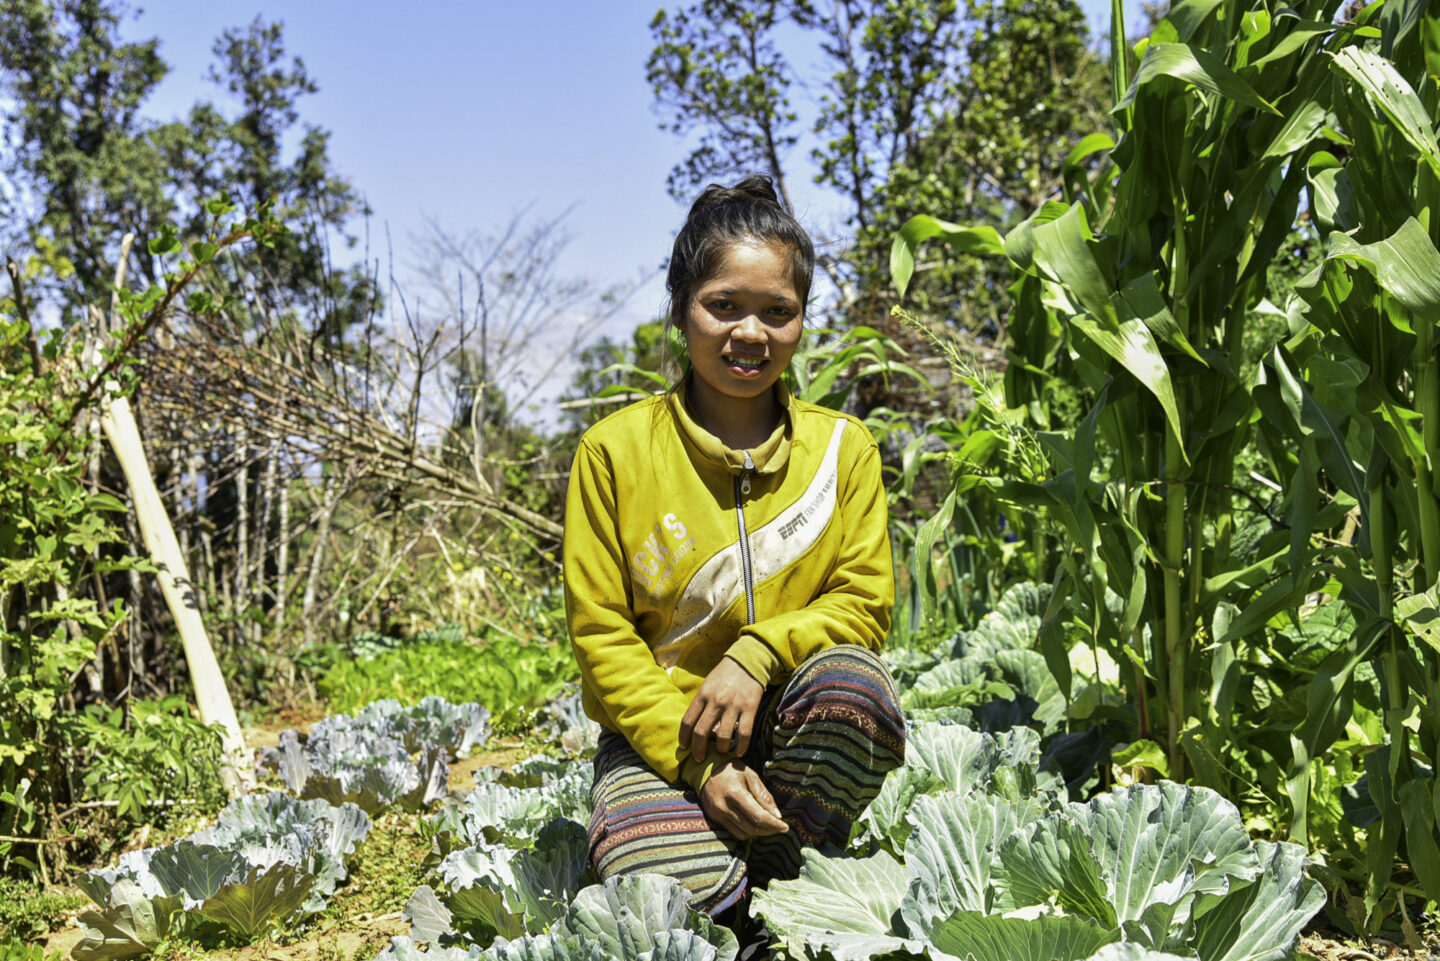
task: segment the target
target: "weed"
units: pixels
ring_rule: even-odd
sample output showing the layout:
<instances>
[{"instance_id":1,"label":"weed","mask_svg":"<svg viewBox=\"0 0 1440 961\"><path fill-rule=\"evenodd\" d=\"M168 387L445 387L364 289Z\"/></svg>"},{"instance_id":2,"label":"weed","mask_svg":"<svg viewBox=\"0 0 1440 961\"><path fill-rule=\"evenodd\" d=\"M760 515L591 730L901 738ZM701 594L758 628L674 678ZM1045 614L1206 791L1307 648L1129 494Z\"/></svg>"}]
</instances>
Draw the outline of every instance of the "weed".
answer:
<instances>
[{"instance_id":1,"label":"weed","mask_svg":"<svg viewBox=\"0 0 1440 961\"><path fill-rule=\"evenodd\" d=\"M0 938L26 939L45 934L64 913L86 903L84 898L74 894L42 890L32 882L12 878L0 877ZM18 954L0 953L0 961L9 961ZM9 948L0 948L5 953Z\"/></svg>"},{"instance_id":2,"label":"weed","mask_svg":"<svg viewBox=\"0 0 1440 961\"><path fill-rule=\"evenodd\" d=\"M416 831L414 814L392 813L376 818L366 842L359 850L351 866L347 883L336 894L329 907L318 920L317 926L322 927L351 923L357 915L378 916L400 912L412 894L424 881L424 863L431 847Z\"/></svg>"},{"instance_id":3,"label":"weed","mask_svg":"<svg viewBox=\"0 0 1440 961\"><path fill-rule=\"evenodd\" d=\"M61 954L57 951L47 952L39 945L26 943L12 936L5 935L0 937L0 961L61 961Z\"/></svg>"}]
</instances>

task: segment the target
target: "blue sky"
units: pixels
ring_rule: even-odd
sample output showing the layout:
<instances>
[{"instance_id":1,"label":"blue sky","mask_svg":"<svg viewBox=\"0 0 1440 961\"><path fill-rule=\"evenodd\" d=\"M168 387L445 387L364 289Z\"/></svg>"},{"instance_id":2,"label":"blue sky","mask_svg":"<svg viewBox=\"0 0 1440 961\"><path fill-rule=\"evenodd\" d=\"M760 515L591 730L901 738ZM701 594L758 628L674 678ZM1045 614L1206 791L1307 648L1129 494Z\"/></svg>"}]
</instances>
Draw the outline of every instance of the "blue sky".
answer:
<instances>
[{"instance_id":1,"label":"blue sky","mask_svg":"<svg viewBox=\"0 0 1440 961\"><path fill-rule=\"evenodd\" d=\"M385 228L392 236L399 273L414 259L412 243L430 219L454 233L496 229L527 204L541 216L572 209L566 273L604 284L627 280L658 267L685 211L664 192L665 174L685 152L681 140L658 129L644 70L657 0L450 0L403 5L372 0L134 0L140 14L121 26L127 37L157 36L172 72L148 109L157 120L181 116L196 99L221 100L223 92L204 80L213 41L223 28L248 24L257 15L284 22L287 50L302 58L321 91L301 101L302 121L329 129L333 162L365 195L372 209L372 253L383 257ZM791 177L801 221L823 230L835 202L805 177ZM664 292L657 277L638 292L610 326L618 335L659 310ZM1106 0L1082 0L1096 32L1109 28ZM791 54L803 72L813 65L814 54ZM1132 19L1138 2L1126 0Z\"/></svg>"}]
</instances>

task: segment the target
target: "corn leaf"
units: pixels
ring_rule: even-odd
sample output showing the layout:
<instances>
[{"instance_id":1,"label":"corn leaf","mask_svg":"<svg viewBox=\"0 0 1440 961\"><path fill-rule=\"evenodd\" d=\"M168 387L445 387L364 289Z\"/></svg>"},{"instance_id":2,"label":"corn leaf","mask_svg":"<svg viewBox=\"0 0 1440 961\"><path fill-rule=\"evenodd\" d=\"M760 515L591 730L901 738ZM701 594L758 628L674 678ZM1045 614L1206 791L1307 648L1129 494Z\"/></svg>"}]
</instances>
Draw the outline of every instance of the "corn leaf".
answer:
<instances>
[{"instance_id":1,"label":"corn leaf","mask_svg":"<svg viewBox=\"0 0 1440 961\"><path fill-rule=\"evenodd\" d=\"M998 255L1004 252L998 232L992 226L964 227L926 215L918 215L911 218L901 229L892 245L890 268L892 281L902 298L914 272L915 252L924 241L939 237L961 254L984 255Z\"/></svg>"},{"instance_id":2,"label":"corn leaf","mask_svg":"<svg viewBox=\"0 0 1440 961\"><path fill-rule=\"evenodd\" d=\"M1400 135L1416 149L1433 170L1440 174L1440 147L1427 112L1415 91L1390 62L1361 47L1347 47L1333 56L1334 67L1357 84L1367 95L1371 103L1389 119Z\"/></svg>"},{"instance_id":3,"label":"corn leaf","mask_svg":"<svg viewBox=\"0 0 1440 961\"><path fill-rule=\"evenodd\" d=\"M1139 88L1162 77L1169 77L1194 86L1199 89L1278 116L1281 112L1254 91L1241 77L1208 51L1182 43L1151 43L1148 48L1132 83L1122 99L1116 106L1116 110L1133 106L1138 96Z\"/></svg>"}]
</instances>

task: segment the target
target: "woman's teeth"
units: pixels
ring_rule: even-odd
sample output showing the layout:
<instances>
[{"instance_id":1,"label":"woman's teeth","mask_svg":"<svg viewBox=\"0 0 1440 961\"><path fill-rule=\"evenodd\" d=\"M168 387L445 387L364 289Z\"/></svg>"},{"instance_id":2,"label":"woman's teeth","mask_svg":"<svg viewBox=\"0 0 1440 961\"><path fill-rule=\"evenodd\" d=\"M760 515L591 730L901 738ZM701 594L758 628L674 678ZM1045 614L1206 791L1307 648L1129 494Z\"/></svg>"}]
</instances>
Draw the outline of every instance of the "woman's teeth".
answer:
<instances>
[{"instance_id":1,"label":"woman's teeth","mask_svg":"<svg viewBox=\"0 0 1440 961\"><path fill-rule=\"evenodd\" d=\"M727 358L731 364L749 370L756 370L763 366L765 362L765 358L751 359L743 359L736 357Z\"/></svg>"}]
</instances>

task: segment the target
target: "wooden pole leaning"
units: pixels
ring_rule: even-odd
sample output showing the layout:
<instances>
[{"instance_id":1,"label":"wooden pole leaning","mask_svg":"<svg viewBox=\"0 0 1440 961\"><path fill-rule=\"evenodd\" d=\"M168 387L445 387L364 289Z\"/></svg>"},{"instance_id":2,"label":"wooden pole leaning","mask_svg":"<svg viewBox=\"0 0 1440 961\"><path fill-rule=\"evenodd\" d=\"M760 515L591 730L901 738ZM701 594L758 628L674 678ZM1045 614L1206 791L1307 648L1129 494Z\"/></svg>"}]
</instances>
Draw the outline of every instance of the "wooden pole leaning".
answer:
<instances>
[{"instance_id":1,"label":"wooden pole leaning","mask_svg":"<svg viewBox=\"0 0 1440 961\"><path fill-rule=\"evenodd\" d=\"M178 630L195 693L201 723L221 725L223 754L222 781L231 798L241 796L254 782L253 753L246 747L230 695L209 639L183 554L150 469L134 414L127 397L116 395L113 384L105 384L100 423L125 475L145 549L157 570L162 594ZM128 233L122 242L115 283L116 292L121 288L134 235ZM109 331L97 309L91 311L97 329L92 343L94 354ZM117 304L113 299L110 324L115 325Z\"/></svg>"}]
</instances>

